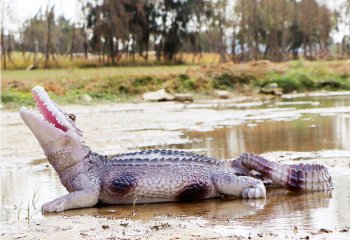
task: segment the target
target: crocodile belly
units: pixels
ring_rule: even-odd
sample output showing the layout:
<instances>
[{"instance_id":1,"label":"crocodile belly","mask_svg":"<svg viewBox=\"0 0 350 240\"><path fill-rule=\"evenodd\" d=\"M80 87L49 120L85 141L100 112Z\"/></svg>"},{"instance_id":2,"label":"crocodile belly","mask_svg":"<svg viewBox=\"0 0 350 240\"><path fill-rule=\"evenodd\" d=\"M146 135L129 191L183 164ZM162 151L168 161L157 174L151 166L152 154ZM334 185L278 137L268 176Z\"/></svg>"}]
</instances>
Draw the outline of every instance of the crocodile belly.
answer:
<instances>
[{"instance_id":1,"label":"crocodile belly","mask_svg":"<svg viewBox=\"0 0 350 240\"><path fill-rule=\"evenodd\" d=\"M126 168L122 167L117 169L111 169L103 180L101 192L100 201L104 203L115 204L146 203L179 201L218 197L218 194L212 182L210 170L196 166L159 166L155 167L151 166L134 166Z\"/></svg>"}]
</instances>

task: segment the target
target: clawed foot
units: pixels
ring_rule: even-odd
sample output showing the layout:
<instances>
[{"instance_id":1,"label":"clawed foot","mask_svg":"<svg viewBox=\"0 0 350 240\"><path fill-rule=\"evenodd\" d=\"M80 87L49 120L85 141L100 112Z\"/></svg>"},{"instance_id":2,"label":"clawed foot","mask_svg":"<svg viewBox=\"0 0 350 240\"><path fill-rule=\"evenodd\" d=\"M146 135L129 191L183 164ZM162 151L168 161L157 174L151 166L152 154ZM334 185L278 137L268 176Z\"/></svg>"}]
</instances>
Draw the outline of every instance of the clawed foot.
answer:
<instances>
[{"instance_id":1,"label":"clawed foot","mask_svg":"<svg viewBox=\"0 0 350 240\"><path fill-rule=\"evenodd\" d=\"M266 189L263 183L260 183L252 187L247 188L242 191L242 196L243 198L247 198L251 199L252 198L265 198L266 196Z\"/></svg>"},{"instance_id":2,"label":"clawed foot","mask_svg":"<svg viewBox=\"0 0 350 240\"><path fill-rule=\"evenodd\" d=\"M65 210L64 205L64 201L60 200L62 199L57 199L50 202L43 204L41 209L43 213L44 212L60 212Z\"/></svg>"}]
</instances>

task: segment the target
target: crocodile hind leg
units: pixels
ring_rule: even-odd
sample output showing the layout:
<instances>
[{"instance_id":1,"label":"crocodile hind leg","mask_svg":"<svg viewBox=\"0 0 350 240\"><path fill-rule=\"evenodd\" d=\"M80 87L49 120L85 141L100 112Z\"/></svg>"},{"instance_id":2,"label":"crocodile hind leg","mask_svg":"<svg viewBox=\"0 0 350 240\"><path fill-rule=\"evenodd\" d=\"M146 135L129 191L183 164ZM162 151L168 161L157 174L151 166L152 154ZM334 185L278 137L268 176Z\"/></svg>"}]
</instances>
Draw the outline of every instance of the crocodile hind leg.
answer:
<instances>
[{"instance_id":1,"label":"crocodile hind leg","mask_svg":"<svg viewBox=\"0 0 350 240\"><path fill-rule=\"evenodd\" d=\"M287 189L291 191L297 192L312 191L318 191L329 190L334 187L330 176L326 167L318 164L297 164L293 165L281 164L274 162L268 160L260 156L248 153L242 155L236 160L241 162L239 163L249 170L254 170L258 172L264 176L271 179L272 181L281 185Z\"/></svg>"},{"instance_id":2,"label":"crocodile hind leg","mask_svg":"<svg viewBox=\"0 0 350 240\"><path fill-rule=\"evenodd\" d=\"M217 174L213 176L213 182L216 189L220 194L224 195L241 197L246 198L266 198L266 190L264 184L259 180L250 177L244 176L236 176L233 174L226 173L226 174L220 173L222 174Z\"/></svg>"}]
</instances>

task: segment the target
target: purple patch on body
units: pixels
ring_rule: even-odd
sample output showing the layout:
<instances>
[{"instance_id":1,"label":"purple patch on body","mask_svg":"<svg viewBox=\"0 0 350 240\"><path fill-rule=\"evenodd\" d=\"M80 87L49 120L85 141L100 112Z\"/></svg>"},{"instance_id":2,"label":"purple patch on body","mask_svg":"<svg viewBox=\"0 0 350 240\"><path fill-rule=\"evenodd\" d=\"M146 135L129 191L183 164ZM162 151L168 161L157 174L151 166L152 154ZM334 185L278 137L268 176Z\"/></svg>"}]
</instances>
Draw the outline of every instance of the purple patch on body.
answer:
<instances>
[{"instance_id":1,"label":"purple patch on body","mask_svg":"<svg viewBox=\"0 0 350 240\"><path fill-rule=\"evenodd\" d=\"M112 180L110 187L110 188L114 194L115 193L118 196L123 196L132 191L137 185L137 180L133 173L124 173L123 174Z\"/></svg>"},{"instance_id":2,"label":"purple patch on body","mask_svg":"<svg viewBox=\"0 0 350 240\"><path fill-rule=\"evenodd\" d=\"M192 183L186 186L181 190L179 192L176 197L179 200L189 200L205 198L210 192L210 187L207 183L199 181L199 182Z\"/></svg>"}]
</instances>

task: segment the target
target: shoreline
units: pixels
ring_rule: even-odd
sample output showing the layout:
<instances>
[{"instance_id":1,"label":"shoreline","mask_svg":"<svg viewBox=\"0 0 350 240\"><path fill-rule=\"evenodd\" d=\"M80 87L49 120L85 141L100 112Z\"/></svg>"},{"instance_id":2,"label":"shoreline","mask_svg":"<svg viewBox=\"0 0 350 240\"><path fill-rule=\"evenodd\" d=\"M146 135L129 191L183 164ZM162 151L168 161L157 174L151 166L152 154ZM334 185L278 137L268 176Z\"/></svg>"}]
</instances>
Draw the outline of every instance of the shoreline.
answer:
<instances>
[{"instance_id":1,"label":"shoreline","mask_svg":"<svg viewBox=\"0 0 350 240\"><path fill-rule=\"evenodd\" d=\"M297 224L290 226L290 230L286 231L273 232L266 229L247 228L243 229L235 225L236 221L230 221L225 224L219 224L214 221L208 221L201 218L181 217L166 217L156 218L146 222L130 219L116 219L105 217L95 217L83 215L75 216L66 216L64 214L55 214L46 218L27 221L23 220L11 222L2 222L1 231L1 239L53 239L88 239L188 239L258 239L275 240L284 238L293 239L349 239L350 233L350 226L346 226L335 228L322 228L311 230L306 230ZM3 228L8 229L3 232Z\"/></svg>"}]
</instances>

